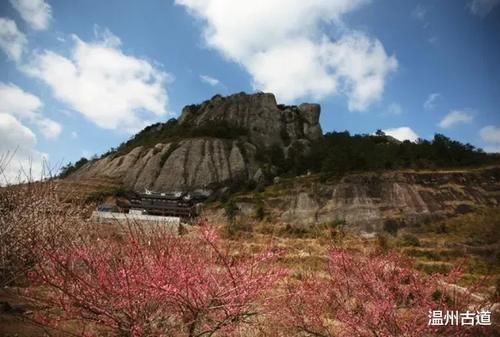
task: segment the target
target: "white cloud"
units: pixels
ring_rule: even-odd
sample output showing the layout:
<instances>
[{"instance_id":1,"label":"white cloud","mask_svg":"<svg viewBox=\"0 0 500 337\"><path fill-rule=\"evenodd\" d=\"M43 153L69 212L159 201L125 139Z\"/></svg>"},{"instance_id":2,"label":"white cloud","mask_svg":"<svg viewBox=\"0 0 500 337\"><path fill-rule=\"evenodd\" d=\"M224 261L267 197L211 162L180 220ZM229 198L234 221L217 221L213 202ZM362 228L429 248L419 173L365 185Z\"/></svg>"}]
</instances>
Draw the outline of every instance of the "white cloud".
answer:
<instances>
[{"instance_id":1,"label":"white cloud","mask_svg":"<svg viewBox=\"0 0 500 337\"><path fill-rule=\"evenodd\" d=\"M184 5L191 14L204 20L204 38L206 45L222 53L226 58L239 63L248 71L252 78L254 89L274 92L280 101L293 101L300 98L313 97L317 99L340 92L347 95L349 110L365 110L371 104L379 100L383 93L386 77L397 68L398 64L395 56L388 56L381 42L362 33L350 30L342 23L342 16L359 8L369 0L325 0L307 1L299 0L277 1L258 0L252 1L217 0L176 0L177 4ZM335 31L336 40L329 38L321 31L325 24L331 24Z\"/></svg>"},{"instance_id":2,"label":"white cloud","mask_svg":"<svg viewBox=\"0 0 500 337\"><path fill-rule=\"evenodd\" d=\"M78 138L78 133L76 131L72 131L71 133L71 137L74 139Z\"/></svg>"},{"instance_id":3,"label":"white cloud","mask_svg":"<svg viewBox=\"0 0 500 337\"><path fill-rule=\"evenodd\" d=\"M500 127L497 127L493 125L489 125L484 127L480 130L480 136L483 141L487 143L487 144L484 148L485 153L486 152L493 153L500 153Z\"/></svg>"},{"instance_id":4,"label":"white cloud","mask_svg":"<svg viewBox=\"0 0 500 337\"><path fill-rule=\"evenodd\" d=\"M424 109L427 110L431 110L435 108L437 99L442 95L439 93L430 93L423 105Z\"/></svg>"},{"instance_id":5,"label":"white cloud","mask_svg":"<svg viewBox=\"0 0 500 337\"><path fill-rule=\"evenodd\" d=\"M469 2L468 6L472 14L477 15L481 17L484 17L488 15L496 6L500 4L500 0L473 0Z\"/></svg>"},{"instance_id":6,"label":"white cloud","mask_svg":"<svg viewBox=\"0 0 500 337\"><path fill-rule=\"evenodd\" d=\"M16 62L20 62L22 56L27 44L27 40L24 34L18 30L16 23L12 20L7 18L0 18L0 49L2 49L10 59Z\"/></svg>"},{"instance_id":7,"label":"white cloud","mask_svg":"<svg viewBox=\"0 0 500 337\"><path fill-rule=\"evenodd\" d=\"M279 100L289 102L301 97L312 96L318 99L336 91L337 87L337 81L321 63L321 47L306 39L299 41L298 40L285 42L266 51L258 53L254 55L246 61L246 65L253 78L253 84L254 88L267 92L272 92L277 95ZM286 66L283 64L286 59Z\"/></svg>"},{"instance_id":8,"label":"white cloud","mask_svg":"<svg viewBox=\"0 0 500 337\"><path fill-rule=\"evenodd\" d=\"M473 117L471 113L464 111L458 110L454 110L450 112L440 121L441 122L437 125L442 128L449 128L461 123L468 123L472 121Z\"/></svg>"},{"instance_id":9,"label":"white cloud","mask_svg":"<svg viewBox=\"0 0 500 337\"><path fill-rule=\"evenodd\" d=\"M400 115L402 112L402 107L397 103L391 103L387 108L387 112L392 115Z\"/></svg>"},{"instance_id":10,"label":"white cloud","mask_svg":"<svg viewBox=\"0 0 500 337\"><path fill-rule=\"evenodd\" d=\"M427 11L422 5L418 4L414 9L412 12L412 17L419 20L424 20L426 16L427 12Z\"/></svg>"},{"instance_id":11,"label":"white cloud","mask_svg":"<svg viewBox=\"0 0 500 337\"><path fill-rule=\"evenodd\" d=\"M434 45L438 43L439 41L439 37L438 37L434 35L434 36L429 37L427 40L428 43Z\"/></svg>"},{"instance_id":12,"label":"white cloud","mask_svg":"<svg viewBox=\"0 0 500 337\"><path fill-rule=\"evenodd\" d=\"M42 0L10 0L10 1L14 8L18 11L21 16L30 26L32 28L36 30L44 30L48 28L51 18L51 7L46 1Z\"/></svg>"},{"instance_id":13,"label":"white cloud","mask_svg":"<svg viewBox=\"0 0 500 337\"><path fill-rule=\"evenodd\" d=\"M206 75L200 75L200 77L201 81L208 84L212 86L216 86L216 85L220 84L220 81L217 79L213 77Z\"/></svg>"},{"instance_id":14,"label":"white cloud","mask_svg":"<svg viewBox=\"0 0 500 337\"><path fill-rule=\"evenodd\" d=\"M38 97L24 91L20 88L12 84L7 84L0 82L0 112L15 115L20 118L29 119L36 115L38 110L42 107L42 103Z\"/></svg>"},{"instance_id":15,"label":"white cloud","mask_svg":"<svg viewBox=\"0 0 500 337\"><path fill-rule=\"evenodd\" d=\"M17 118L28 121L36 125L44 136L49 139L57 138L62 130L62 126L58 123L50 119L43 116L40 112L43 105L40 99L36 96L24 91L20 88L12 84L7 84L0 82L0 113L8 114Z\"/></svg>"},{"instance_id":16,"label":"white cloud","mask_svg":"<svg viewBox=\"0 0 500 337\"><path fill-rule=\"evenodd\" d=\"M49 85L57 99L69 105L71 109L79 112L100 127L110 129L118 129L130 132L144 126L148 121L147 117L152 115L157 117L165 114L168 97L165 87L166 83L171 77L166 73L156 67L146 60L127 55L120 49L121 43L120 39L107 30L96 30L97 41L86 42L73 34L74 47L69 58L52 51L47 50L35 56L31 63L24 66L24 70L27 74L38 78Z\"/></svg>"},{"instance_id":17,"label":"white cloud","mask_svg":"<svg viewBox=\"0 0 500 337\"><path fill-rule=\"evenodd\" d=\"M493 143L499 143L500 145L500 127L492 126L494 125L488 125L490 126L483 127L480 131L480 135L482 139L486 142Z\"/></svg>"},{"instance_id":18,"label":"white cloud","mask_svg":"<svg viewBox=\"0 0 500 337\"><path fill-rule=\"evenodd\" d=\"M0 124L3 132L1 134L5 136L0 144L2 144L1 152L8 151L13 151L16 147L27 148L31 148L35 146L36 142L36 137L34 133L28 128L23 125L13 116L4 113L0 113Z\"/></svg>"},{"instance_id":19,"label":"white cloud","mask_svg":"<svg viewBox=\"0 0 500 337\"><path fill-rule=\"evenodd\" d=\"M418 134L408 127L398 127L400 128L396 128L386 129L382 130L385 134L391 136L400 141L403 141L408 140L412 142L413 142L417 141L419 137Z\"/></svg>"},{"instance_id":20,"label":"white cloud","mask_svg":"<svg viewBox=\"0 0 500 337\"><path fill-rule=\"evenodd\" d=\"M93 156L91 152L87 150L82 150L82 157L89 159Z\"/></svg>"},{"instance_id":21,"label":"white cloud","mask_svg":"<svg viewBox=\"0 0 500 337\"><path fill-rule=\"evenodd\" d=\"M37 120L37 124L41 132L44 136L44 137L49 139L53 139L58 137L62 130L62 125L52 120L45 118Z\"/></svg>"},{"instance_id":22,"label":"white cloud","mask_svg":"<svg viewBox=\"0 0 500 337\"><path fill-rule=\"evenodd\" d=\"M20 181L26 180L26 178L40 178L43 173L44 163L47 158L46 154L38 151L34 148L37 142L35 134L28 128L19 122L14 116L0 112L0 161L3 165L0 168L0 186L9 183L16 183Z\"/></svg>"},{"instance_id":23,"label":"white cloud","mask_svg":"<svg viewBox=\"0 0 500 337\"><path fill-rule=\"evenodd\" d=\"M500 153L500 145L489 145L485 147L484 146L483 150L488 153Z\"/></svg>"},{"instance_id":24,"label":"white cloud","mask_svg":"<svg viewBox=\"0 0 500 337\"><path fill-rule=\"evenodd\" d=\"M482 140L486 143L486 146L483 148L485 152L494 153L500 153L500 127L492 125L488 125L483 128L479 131L479 135L480 135Z\"/></svg>"}]
</instances>

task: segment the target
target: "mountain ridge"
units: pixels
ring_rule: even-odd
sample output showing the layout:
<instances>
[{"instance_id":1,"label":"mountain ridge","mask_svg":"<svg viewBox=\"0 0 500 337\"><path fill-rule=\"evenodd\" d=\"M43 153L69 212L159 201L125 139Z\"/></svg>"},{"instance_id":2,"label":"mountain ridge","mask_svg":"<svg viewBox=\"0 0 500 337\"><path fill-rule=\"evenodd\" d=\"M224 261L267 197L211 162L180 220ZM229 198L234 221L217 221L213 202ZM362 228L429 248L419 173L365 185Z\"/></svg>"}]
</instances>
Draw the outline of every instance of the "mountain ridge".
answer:
<instances>
[{"instance_id":1,"label":"mountain ridge","mask_svg":"<svg viewBox=\"0 0 500 337\"><path fill-rule=\"evenodd\" d=\"M298 105L279 105L272 93L245 94L239 93L225 97L217 95L199 104L185 106L179 118L148 126L117 148L113 148L99 158L91 161L82 159L73 165L64 168L62 176L71 179L87 179L95 177L111 178L120 182L124 188L139 191L146 189L188 191L196 189L204 189L212 192L226 189L239 190L245 187L254 188L272 183L276 176L294 177L309 172L331 175L339 175L355 171L378 171L410 168L419 169L439 169L451 167L470 167L500 163L500 156L487 154L471 145L455 141L437 133L431 141L421 139L416 142L398 141L379 130L372 135L350 135L348 131L323 133L319 120L321 109L320 104L306 103Z\"/></svg>"},{"instance_id":2,"label":"mountain ridge","mask_svg":"<svg viewBox=\"0 0 500 337\"><path fill-rule=\"evenodd\" d=\"M258 93L250 95L241 93L225 97L218 95L200 104L186 106L178 120L173 120L148 127L129 141L97 160L85 163L69 177L75 179L82 179L98 176L120 179L126 187L135 190L149 189L164 190L190 190L200 188L213 190L228 184L238 184L246 181L261 182L265 175L273 175L277 173L275 168L259 159L259 152L265 151L273 147L281 150L285 156L294 145L306 152L313 142L323 137L319 122L320 108L318 104L307 103L296 106L278 105L273 94ZM157 133L150 142L146 137L152 133Z\"/></svg>"}]
</instances>

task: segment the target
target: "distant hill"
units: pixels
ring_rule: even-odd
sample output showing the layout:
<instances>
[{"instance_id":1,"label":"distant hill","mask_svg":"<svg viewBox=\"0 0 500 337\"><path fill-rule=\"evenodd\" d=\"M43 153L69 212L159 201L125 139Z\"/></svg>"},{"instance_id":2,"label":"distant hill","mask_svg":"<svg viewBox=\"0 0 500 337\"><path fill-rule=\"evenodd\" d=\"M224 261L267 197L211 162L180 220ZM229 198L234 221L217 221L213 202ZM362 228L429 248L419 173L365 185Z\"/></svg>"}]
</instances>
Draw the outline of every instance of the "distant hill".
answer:
<instances>
[{"instance_id":1,"label":"distant hill","mask_svg":"<svg viewBox=\"0 0 500 337\"><path fill-rule=\"evenodd\" d=\"M200 104L186 106L178 120L172 119L164 123L157 123L147 127L127 141L96 159L90 161L82 159L75 164L70 164L63 169L61 176L73 179L81 179L98 177L111 178L121 182L127 189L180 190L209 189L214 191L222 188L241 189L250 189L270 183L275 176L293 177L308 172L315 172L327 175L341 175L349 172L403 169L409 168L424 169L471 167L500 163L500 155L487 154L469 144L463 144L438 134L431 140L420 140L414 143L408 141L400 142L380 131L373 135L351 135L347 132L331 132L323 134L319 123L320 105L307 103L294 106L277 104L274 94L264 93L250 94L241 93L225 97L218 95Z\"/></svg>"}]
</instances>

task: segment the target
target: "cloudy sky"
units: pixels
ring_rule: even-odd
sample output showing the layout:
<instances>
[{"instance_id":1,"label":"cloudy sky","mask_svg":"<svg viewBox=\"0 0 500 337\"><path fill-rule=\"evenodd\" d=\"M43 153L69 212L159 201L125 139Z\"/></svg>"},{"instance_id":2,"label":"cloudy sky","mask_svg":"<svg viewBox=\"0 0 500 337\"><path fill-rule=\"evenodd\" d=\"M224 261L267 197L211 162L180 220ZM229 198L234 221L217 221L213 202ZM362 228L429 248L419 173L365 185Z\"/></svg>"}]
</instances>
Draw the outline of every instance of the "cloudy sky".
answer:
<instances>
[{"instance_id":1,"label":"cloudy sky","mask_svg":"<svg viewBox=\"0 0 500 337\"><path fill-rule=\"evenodd\" d=\"M400 139L432 138L434 133L441 133L492 152L500 149L500 0L429 0L411 1L389 0L142 0L2 0L0 7L0 154L11 153L11 175L22 164L30 163L36 172L45 159L53 165L99 154L129 138L132 134L148 124L178 116L184 105L200 102L216 94L262 91L275 93L280 103L320 102L322 106L321 122L325 131L348 130L354 133L369 133L382 129Z\"/></svg>"}]
</instances>

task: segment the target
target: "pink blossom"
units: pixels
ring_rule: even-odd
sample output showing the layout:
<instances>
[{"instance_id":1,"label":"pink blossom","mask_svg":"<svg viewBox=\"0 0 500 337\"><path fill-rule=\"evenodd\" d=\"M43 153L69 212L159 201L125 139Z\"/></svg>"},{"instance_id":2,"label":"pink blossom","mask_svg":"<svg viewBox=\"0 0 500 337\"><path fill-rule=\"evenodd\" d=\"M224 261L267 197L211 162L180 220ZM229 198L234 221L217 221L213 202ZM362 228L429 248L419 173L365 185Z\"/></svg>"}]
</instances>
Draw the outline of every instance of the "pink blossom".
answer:
<instances>
[{"instance_id":1,"label":"pink blossom","mask_svg":"<svg viewBox=\"0 0 500 337\"><path fill-rule=\"evenodd\" d=\"M240 324L256 322L254 318L265 306L261 304L267 293L285 274L284 270L272 266L272 262L277 254L265 252L255 257L234 258L221 243L213 227L204 225L199 236L177 237L164 233L156 233L154 237L148 237L143 240L137 235L132 235L124 241L108 239L93 241L70 242L58 247L41 247L39 252L43 261L37 265L32 277L39 284L50 289L41 300L48 305L49 310L37 316L37 321L45 325L55 326L54 315L60 316L60 320L88 322L119 334L136 337L165 335L168 330L168 336L197 336L208 335L217 331L218 336L230 336Z\"/></svg>"}]
</instances>

